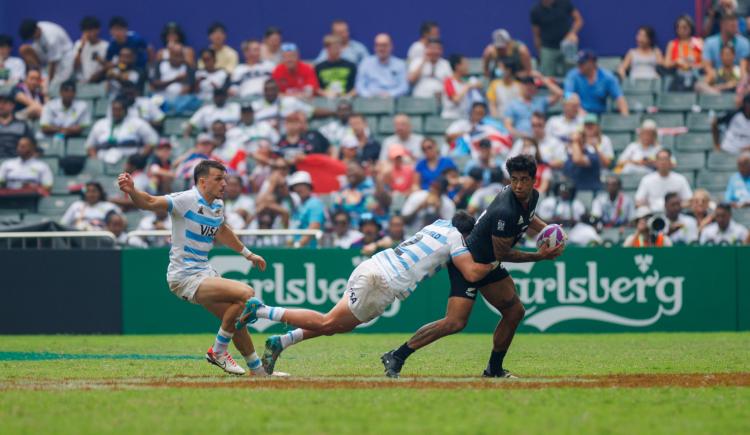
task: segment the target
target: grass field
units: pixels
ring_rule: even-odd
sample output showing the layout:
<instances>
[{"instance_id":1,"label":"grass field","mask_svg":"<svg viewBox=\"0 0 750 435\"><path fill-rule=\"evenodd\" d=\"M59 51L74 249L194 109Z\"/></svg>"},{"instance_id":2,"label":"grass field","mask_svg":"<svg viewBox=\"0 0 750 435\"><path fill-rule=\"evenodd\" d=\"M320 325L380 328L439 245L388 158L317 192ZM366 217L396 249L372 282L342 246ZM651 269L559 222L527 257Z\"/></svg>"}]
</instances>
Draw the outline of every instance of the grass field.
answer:
<instances>
[{"instance_id":1,"label":"grass field","mask_svg":"<svg viewBox=\"0 0 750 435\"><path fill-rule=\"evenodd\" d=\"M383 378L379 355L405 341L407 335L365 334L324 337L286 350L276 367L293 375L285 379L234 378L226 376L200 358L214 338L209 335L142 336L0 336L0 433L306 433L469 433L750 433L750 333L701 334L519 335L504 365L523 378L516 380L484 380L478 377L489 355L490 335L462 334L446 338L412 355L398 380ZM262 348L264 336L255 336L256 346Z\"/></svg>"}]
</instances>

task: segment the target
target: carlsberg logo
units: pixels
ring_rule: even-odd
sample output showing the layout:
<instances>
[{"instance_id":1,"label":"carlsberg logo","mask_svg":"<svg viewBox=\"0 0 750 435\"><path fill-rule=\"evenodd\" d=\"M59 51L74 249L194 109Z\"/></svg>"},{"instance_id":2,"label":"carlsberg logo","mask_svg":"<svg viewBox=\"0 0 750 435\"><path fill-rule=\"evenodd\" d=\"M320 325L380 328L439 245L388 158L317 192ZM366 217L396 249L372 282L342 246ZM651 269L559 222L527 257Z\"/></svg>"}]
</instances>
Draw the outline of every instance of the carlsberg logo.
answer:
<instances>
[{"instance_id":1,"label":"carlsberg logo","mask_svg":"<svg viewBox=\"0 0 750 435\"><path fill-rule=\"evenodd\" d=\"M529 278L522 275L530 273L536 263L511 264L505 265L511 272L521 300L526 307L526 317L523 323L543 331L557 324L570 320L591 320L633 327L644 327L654 324L663 316L675 316L682 309L684 277L662 276L657 269L648 271L653 263L653 257L649 255L635 255L634 260L635 269L642 275L634 277L618 277L600 276L597 261L586 261L586 274L582 276L570 276L564 262L554 262L554 276ZM643 304L648 307L654 306L653 315L643 318L632 318L622 314L622 310L612 308L612 302L620 305ZM606 303L609 309L601 307Z\"/></svg>"}]
</instances>

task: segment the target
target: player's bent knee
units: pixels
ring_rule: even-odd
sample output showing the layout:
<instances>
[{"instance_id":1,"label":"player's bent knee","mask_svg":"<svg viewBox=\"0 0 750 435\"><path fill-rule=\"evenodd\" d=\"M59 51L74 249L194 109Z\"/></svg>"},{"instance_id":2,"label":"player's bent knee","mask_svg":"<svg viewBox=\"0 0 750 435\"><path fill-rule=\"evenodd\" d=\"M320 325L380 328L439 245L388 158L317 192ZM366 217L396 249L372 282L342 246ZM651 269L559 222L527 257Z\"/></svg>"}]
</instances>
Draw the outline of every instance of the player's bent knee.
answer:
<instances>
[{"instance_id":1,"label":"player's bent knee","mask_svg":"<svg viewBox=\"0 0 750 435\"><path fill-rule=\"evenodd\" d=\"M443 329L448 335L457 333L461 331L465 328L467 322L463 319L446 319L443 323Z\"/></svg>"}]
</instances>

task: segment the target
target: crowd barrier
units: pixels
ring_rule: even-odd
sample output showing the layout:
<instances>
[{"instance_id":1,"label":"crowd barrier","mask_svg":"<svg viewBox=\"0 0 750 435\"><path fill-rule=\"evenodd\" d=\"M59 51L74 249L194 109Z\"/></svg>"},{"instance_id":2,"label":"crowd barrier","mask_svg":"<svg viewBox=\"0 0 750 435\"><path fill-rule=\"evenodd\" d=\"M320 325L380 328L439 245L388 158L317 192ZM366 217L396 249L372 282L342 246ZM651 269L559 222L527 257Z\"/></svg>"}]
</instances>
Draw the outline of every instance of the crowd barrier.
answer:
<instances>
[{"instance_id":1,"label":"crowd barrier","mask_svg":"<svg viewBox=\"0 0 750 435\"><path fill-rule=\"evenodd\" d=\"M721 331L750 330L750 278L746 270L750 262L750 247L677 247L669 249L569 248L558 260L535 263L507 264L526 309L526 317L519 328L523 332ZM181 301L169 292L165 279L168 249L126 250L119 251L13 251L0 251L5 276L0 307L0 333L110 333L141 334L164 333L206 333L215 331L218 321L200 307ZM349 274L364 258L355 250L258 249L269 263L265 273L253 268L245 259L227 250L213 250L210 263L222 276L247 282L267 304L328 311L344 292ZM414 294L404 301L397 301L379 318L357 329L361 332L412 332L425 323L441 318L444 314L449 285L446 272L442 271L421 283ZM500 316L479 296L465 332L492 332ZM287 329L286 325L260 320L253 327L256 331L279 332Z\"/></svg>"}]
</instances>

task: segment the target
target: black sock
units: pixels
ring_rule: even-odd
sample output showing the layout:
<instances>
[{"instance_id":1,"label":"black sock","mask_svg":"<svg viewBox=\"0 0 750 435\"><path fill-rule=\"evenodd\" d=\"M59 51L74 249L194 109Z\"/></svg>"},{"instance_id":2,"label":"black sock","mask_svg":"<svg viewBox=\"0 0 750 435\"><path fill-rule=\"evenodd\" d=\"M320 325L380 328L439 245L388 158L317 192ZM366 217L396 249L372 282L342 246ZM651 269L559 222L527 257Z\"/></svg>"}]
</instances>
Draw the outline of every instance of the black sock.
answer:
<instances>
[{"instance_id":1,"label":"black sock","mask_svg":"<svg viewBox=\"0 0 750 435\"><path fill-rule=\"evenodd\" d=\"M394 353L394 357L395 356L404 361L413 353L415 352L415 350L410 348L407 343L405 343L399 347Z\"/></svg>"},{"instance_id":2,"label":"black sock","mask_svg":"<svg viewBox=\"0 0 750 435\"><path fill-rule=\"evenodd\" d=\"M507 352L508 351L492 351L489 361L488 367L491 374L500 374L503 370L503 360Z\"/></svg>"}]
</instances>

